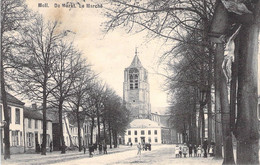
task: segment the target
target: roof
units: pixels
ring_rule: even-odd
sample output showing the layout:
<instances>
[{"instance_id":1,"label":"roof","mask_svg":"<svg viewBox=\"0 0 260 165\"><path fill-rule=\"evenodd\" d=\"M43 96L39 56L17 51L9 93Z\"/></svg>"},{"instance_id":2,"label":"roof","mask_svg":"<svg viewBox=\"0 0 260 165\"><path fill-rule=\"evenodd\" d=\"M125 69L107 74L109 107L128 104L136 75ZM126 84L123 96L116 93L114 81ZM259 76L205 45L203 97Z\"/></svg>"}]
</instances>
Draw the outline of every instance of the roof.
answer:
<instances>
[{"instance_id":1,"label":"roof","mask_svg":"<svg viewBox=\"0 0 260 165\"><path fill-rule=\"evenodd\" d=\"M21 101L9 93L7 91L6 95L7 93L7 102L16 104L21 105L23 106L25 103ZM0 102L2 102L2 96L0 91Z\"/></svg>"},{"instance_id":2,"label":"roof","mask_svg":"<svg viewBox=\"0 0 260 165\"><path fill-rule=\"evenodd\" d=\"M130 68L143 67L139 58L138 55L135 55L133 60L132 61L131 65L128 67Z\"/></svg>"},{"instance_id":3,"label":"roof","mask_svg":"<svg viewBox=\"0 0 260 165\"><path fill-rule=\"evenodd\" d=\"M149 119L135 119L130 123L129 127L132 128L160 128L164 126L156 122Z\"/></svg>"},{"instance_id":4,"label":"roof","mask_svg":"<svg viewBox=\"0 0 260 165\"><path fill-rule=\"evenodd\" d=\"M43 120L43 116L42 111L38 110L34 110L31 108L26 107L25 109L24 107L24 118L32 119ZM52 121L48 116L47 114L46 119L48 121Z\"/></svg>"}]
</instances>

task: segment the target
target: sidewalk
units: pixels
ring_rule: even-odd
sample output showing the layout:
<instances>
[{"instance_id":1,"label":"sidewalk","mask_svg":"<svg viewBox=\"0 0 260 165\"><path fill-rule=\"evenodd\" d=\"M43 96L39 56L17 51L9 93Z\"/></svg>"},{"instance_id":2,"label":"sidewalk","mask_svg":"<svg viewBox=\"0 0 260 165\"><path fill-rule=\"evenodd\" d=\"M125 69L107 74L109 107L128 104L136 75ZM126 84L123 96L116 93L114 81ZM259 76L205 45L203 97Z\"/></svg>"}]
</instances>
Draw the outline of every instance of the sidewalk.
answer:
<instances>
[{"instance_id":1,"label":"sidewalk","mask_svg":"<svg viewBox=\"0 0 260 165\"><path fill-rule=\"evenodd\" d=\"M86 154L84 154L84 151L80 152L77 150L75 151L66 151L66 154L61 154L60 151L55 151L51 153L47 151L47 155L35 154L17 154L11 155L11 159L5 160L3 159L3 155L1 155L1 161L2 165L17 164L21 164L26 165L26 164L30 165L35 164L45 164L56 163L71 160L77 159L88 158L89 157L89 153L87 149ZM120 144L119 148L114 148L110 149L108 146L108 154L116 153L118 152L122 152L130 150L136 150L136 147L133 146L133 147L121 145ZM94 152L94 157L105 155L103 154L98 154L98 150Z\"/></svg>"}]
</instances>

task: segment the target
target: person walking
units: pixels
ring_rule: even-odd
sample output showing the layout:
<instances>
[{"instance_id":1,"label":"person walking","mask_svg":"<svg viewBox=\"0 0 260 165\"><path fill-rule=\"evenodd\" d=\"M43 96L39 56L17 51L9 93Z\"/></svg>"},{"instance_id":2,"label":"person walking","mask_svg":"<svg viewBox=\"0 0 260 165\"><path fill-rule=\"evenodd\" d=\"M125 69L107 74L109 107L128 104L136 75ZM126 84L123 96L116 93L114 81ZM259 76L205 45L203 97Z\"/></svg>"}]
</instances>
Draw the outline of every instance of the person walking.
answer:
<instances>
[{"instance_id":1,"label":"person walking","mask_svg":"<svg viewBox=\"0 0 260 165\"><path fill-rule=\"evenodd\" d=\"M208 142L206 138L203 143L204 156L202 157L207 158L207 154L208 144Z\"/></svg>"},{"instance_id":2,"label":"person walking","mask_svg":"<svg viewBox=\"0 0 260 165\"><path fill-rule=\"evenodd\" d=\"M182 158L182 148L183 147L179 146L179 157Z\"/></svg>"},{"instance_id":3,"label":"person walking","mask_svg":"<svg viewBox=\"0 0 260 165\"><path fill-rule=\"evenodd\" d=\"M185 159L188 151L188 148L186 144L187 143L184 143L183 150L182 150L184 157Z\"/></svg>"},{"instance_id":4,"label":"person walking","mask_svg":"<svg viewBox=\"0 0 260 165\"><path fill-rule=\"evenodd\" d=\"M197 148L195 144L194 147L194 157L197 157Z\"/></svg>"},{"instance_id":5,"label":"person walking","mask_svg":"<svg viewBox=\"0 0 260 165\"><path fill-rule=\"evenodd\" d=\"M202 152L202 148L200 144L197 150L198 157L201 157Z\"/></svg>"},{"instance_id":6,"label":"person walking","mask_svg":"<svg viewBox=\"0 0 260 165\"><path fill-rule=\"evenodd\" d=\"M104 154L107 154L107 145L105 141L103 145L103 150Z\"/></svg>"},{"instance_id":7,"label":"person walking","mask_svg":"<svg viewBox=\"0 0 260 165\"><path fill-rule=\"evenodd\" d=\"M53 144L52 140L50 143L50 152L52 152Z\"/></svg>"},{"instance_id":8,"label":"person walking","mask_svg":"<svg viewBox=\"0 0 260 165\"><path fill-rule=\"evenodd\" d=\"M180 149L178 145L175 147L175 156L176 158L180 157L179 150L180 152L179 148Z\"/></svg>"},{"instance_id":9,"label":"person walking","mask_svg":"<svg viewBox=\"0 0 260 165\"><path fill-rule=\"evenodd\" d=\"M141 155L141 151L142 147L140 143L137 145L138 151L137 155Z\"/></svg>"},{"instance_id":10,"label":"person walking","mask_svg":"<svg viewBox=\"0 0 260 165\"><path fill-rule=\"evenodd\" d=\"M192 157L192 150L193 148L191 144L189 146L189 157Z\"/></svg>"}]
</instances>

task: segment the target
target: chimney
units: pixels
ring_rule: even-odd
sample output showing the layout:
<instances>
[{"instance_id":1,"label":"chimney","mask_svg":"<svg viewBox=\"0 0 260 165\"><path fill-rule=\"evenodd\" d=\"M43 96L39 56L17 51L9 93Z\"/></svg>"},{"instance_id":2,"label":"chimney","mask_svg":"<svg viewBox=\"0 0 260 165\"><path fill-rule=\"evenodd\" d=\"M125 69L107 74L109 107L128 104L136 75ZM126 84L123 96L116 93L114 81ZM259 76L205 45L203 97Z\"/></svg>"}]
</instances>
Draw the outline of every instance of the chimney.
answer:
<instances>
[{"instance_id":1,"label":"chimney","mask_svg":"<svg viewBox=\"0 0 260 165\"><path fill-rule=\"evenodd\" d=\"M32 108L33 110L37 110L37 104L35 102L33 105L32 103Z\"/></svg>"}]
</instances>

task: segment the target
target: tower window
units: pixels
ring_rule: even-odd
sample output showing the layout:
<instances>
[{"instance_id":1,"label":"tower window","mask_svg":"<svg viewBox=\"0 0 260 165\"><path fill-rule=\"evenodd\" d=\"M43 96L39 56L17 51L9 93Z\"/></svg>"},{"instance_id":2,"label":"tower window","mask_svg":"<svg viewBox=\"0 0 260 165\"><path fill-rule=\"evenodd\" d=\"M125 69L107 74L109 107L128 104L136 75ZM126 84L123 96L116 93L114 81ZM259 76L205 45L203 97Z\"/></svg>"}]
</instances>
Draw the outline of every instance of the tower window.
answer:
<instances>
[{"instance_id":1,"label":"tower window","mask_svg":"<svg viewBox=\"0 0 260 165\"><path fill-rule=\"evenodd\" d=\"M139 79L138 81L139 73L138 69L134 68L131 68L129 71L129 75L130 85L130 89L138 89L138 88Z\"/></svg>"}]
</instances>

